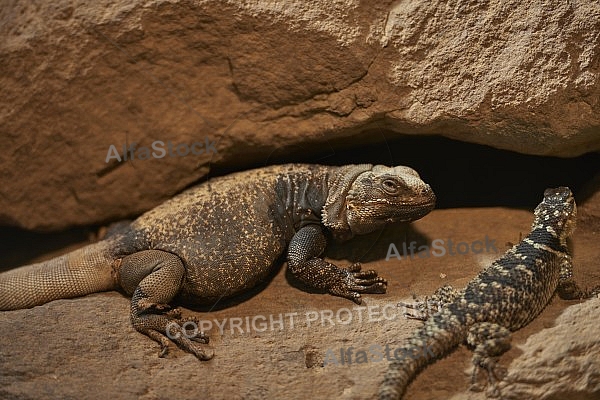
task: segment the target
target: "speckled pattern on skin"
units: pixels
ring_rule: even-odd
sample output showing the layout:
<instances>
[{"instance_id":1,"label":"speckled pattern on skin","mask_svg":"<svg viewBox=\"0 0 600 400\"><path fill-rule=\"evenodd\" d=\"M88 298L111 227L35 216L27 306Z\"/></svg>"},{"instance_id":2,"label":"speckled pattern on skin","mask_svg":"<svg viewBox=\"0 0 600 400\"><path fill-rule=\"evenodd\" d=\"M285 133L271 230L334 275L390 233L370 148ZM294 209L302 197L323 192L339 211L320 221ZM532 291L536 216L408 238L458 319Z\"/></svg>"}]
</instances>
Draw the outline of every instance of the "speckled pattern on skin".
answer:
<instances>
[{"instance_id":1,"label":"speckled pattern on skin","mask_svg":"<svg viewBox=\"0 0 600 400\"><path fill-rule=\"evenodd\" d=\"M438 312L427 316L428 305L417 304L415 318L425 320L424 325L416 331L403 347L408 353L416 356L392 361L379 391L379 400L401 399L410 383L428 364L447 355L460 344L465 342L474 351L473 362L472 389L482 389L477 384L477 375L480 368L488 374L488 395L493 398L500 395L497 384L504 371L497 363L498 357L510 349L510 332L518 330L529 323L544 309L556 291L562 299L580 299L590 297L600 292L600 287L587 291L580 290L572 278L572 262L566 240L574 229L576 220L576 205L571 191L566 187L545 190L543 201L536 207L534 220L530 234L480 273L462 291L454 291L447 285L437 290L432 299L440 303ZM432 351L425 353L419 350L426 347Z\"/></svg>"},{"instance_id":2,"label":"speckled pattern on skin","mask_svg":"<svg viewBox=\"0 0 600 400\"><path fill-rule=\"evenodd\" d=\"M361 271L359 262L344 270L320 258L326 246L326 231L339 240L376 230L389 223L414 221L429 213L434 207L435 197L430 187L422 181L416 171L404 166L390 167L366 164L335 167L305 164L286 164L241 172L213 179L190 189L142 215L127 227L122 227L103 241L47 262L19 268L0 275L0 311L31 307L56 299L79 296L97 291L121 288L132 297L131 318L134 327L161 344L161 355L166 354L170 338L185 350L204 360L212 357L199 345L209 342L206 336L188 337L178 311L170 305L175 301L212 304L253 287L266 278L286 251L289 271L307 286L360 303L362 293L384 293L388 283L374 271Z\"/></svg>"}]
</instances>

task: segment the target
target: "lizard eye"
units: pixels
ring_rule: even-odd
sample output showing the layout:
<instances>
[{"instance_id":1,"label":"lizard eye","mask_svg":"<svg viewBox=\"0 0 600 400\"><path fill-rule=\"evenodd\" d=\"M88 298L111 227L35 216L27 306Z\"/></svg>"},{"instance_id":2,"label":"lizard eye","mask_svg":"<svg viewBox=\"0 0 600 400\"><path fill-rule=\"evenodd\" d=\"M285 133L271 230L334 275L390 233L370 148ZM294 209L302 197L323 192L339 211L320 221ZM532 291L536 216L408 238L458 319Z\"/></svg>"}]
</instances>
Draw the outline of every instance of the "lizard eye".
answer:
<instances>
[{"instance_id":1,"label":"lizard eye","mask_svg":"<svg viewBox=\"0 0 600 400\"><path fill-rule=\"evenodd\" d=\"M382 182L382 186L384 191L389 194L397 194L399 191L399 184L395 180L389 179L387 179Z\"/></svg>"}]
</instances>

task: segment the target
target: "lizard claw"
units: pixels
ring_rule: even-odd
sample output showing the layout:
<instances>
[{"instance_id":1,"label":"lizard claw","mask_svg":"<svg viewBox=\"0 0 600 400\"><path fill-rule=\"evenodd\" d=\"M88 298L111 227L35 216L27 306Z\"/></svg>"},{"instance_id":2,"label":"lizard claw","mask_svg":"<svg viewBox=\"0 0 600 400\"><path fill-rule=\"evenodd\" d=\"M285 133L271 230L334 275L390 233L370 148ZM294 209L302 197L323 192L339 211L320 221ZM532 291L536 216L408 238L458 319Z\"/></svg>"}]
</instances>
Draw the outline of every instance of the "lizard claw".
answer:
<instances>
[{"instance_id":1,"label":"lizard claw","mask_svg":"<svg viewBox=\"0 0 600 400\"><path fill-rule=\"evenodd\" d=\"M396 306L404 308L403 316L407 319L414 319L422 321L426 321L428 319L429 315L424 305L400 302Z\"/></svg>"},{"instance_id":2,"label":"lizard claw","mask_svg":"<svg viewBox=\"0 0 600 400\"><path fill-rule=\"evenodd\" d=\"M496 398L500 397L499 383L507 376L507 369L498 364L497 357L483 357L475 355L473 360L474 362L474 367L472 375L470 390L472 391L479 392L486 390L487 397L492 398ZM487 374L487 385L477 382L477 376L480 369L484 370Z\"/></svg>"},{"instance_id":3,"label":"lizard claw","mask_svg":"<svg viewBox=\"0 0 600 400\"><path fill-rule=\"evenodd\" d=\"M180 347L184 350L193 354L200 360L209 360L214 357L214 352L207 353L204 348L197 344L209 344L209 338L205 333L198 330L198 322L194 317L184 318L185 319L174 320L169 323L167 333L167 337L175 342Z\"/></svg>"},{"instance_id":4,"label":"lizard claw","mask_svg":"<svg viewBox=\"0 0 600 400\"><path fill-rule=\"evenodd\" d=\"M398 303L398 307L404 307L404 316L408 319L415 319L425 321L431 316L441 311L443 307L453 301L459 293L449 285L444 285L436 290L432 296L425 296L424 300L419 299L414 293L413 296L413 303L406 303L402 302Z\"/></svg>"},{"instance_id":5,"label":"lizard claw","mask_svg":"<svg viewBox=\"0 0 600 400\"><path fill-rule=\"evenodd\" d=\"M424 300L420 300L414 294L413 296L414 302L410 303L402 302L398 303L398 307L403 307L404 311L403 314L405 318L410 319L414 319L424 321L428 319L432 315L440 311L441 309L440 303L426 296Z\"/></svg>"},{"instance_id":6,"label":"lizard claw","mask_svg":"<svg viewBox=\"0 0 600 400\"><path fill-rule=\"evenodd\" d=\"M210 340L208 335L204 332L198 330L199 322L198 318L190 317L180 318L179 322L186 333L186 337L192 341L204 344L208 344Z\"/></svg>"},{"instance_id":7,"label":"lizard claw","mask_svg":"<svg viewBox=\"0 0 600 400\"><path fill-rule=\"evenodd\" d=\"M361 304L362 302L361 293L376 293L378 294L385 293L387 289L387 280L378 276L376 271L373 270L361 271L361 263L354 263L347 269L342 271L346 272L346 277L338 284L331 288L330 293L342 297L352 300L357 304Z\"/></svg>"},{"instance_id":8,"label":"lizard claw","mask_svg":"<svg viewBox=\"0 0 600 400\"><path fill-rule=\"evenodd\" d=\"M362 267L360 262L357 262L352 264L348 267L348 271L353 272L360 272Z\"/></svg>"},{"instance_id":9,"label":"lizard claw","mask_svg":"<svg viewBox=\"0 0 600 400\"><path fill-rule=\"evenodd\" d=\"M170 341L175 342L179 347L188 352L194 354L199 360L210 360L214 355L214 351L207 352L200 344L209 344L209 338L205 333L198 330L198 320L192 317L182 318L180 310L176 308L172 308L165 304L155 304L150 308L154 313L148 313L147 310L132 315L132 323L135 328L148 336L160 344L160 348L159 357L164 357L168 354ZM166 310L161 314L156 312L159 310Z\"/></svg>"}]
</instances>

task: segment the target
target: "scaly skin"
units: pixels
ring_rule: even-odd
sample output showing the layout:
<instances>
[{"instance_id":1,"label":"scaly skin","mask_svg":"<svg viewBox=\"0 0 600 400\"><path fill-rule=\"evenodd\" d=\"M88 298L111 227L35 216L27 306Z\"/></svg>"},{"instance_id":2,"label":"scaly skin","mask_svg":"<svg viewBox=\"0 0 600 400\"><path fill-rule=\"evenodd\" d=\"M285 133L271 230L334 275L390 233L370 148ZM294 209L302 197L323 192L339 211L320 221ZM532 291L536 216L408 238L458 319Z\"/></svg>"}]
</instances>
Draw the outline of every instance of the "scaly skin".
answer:
<instances>
[{"instance_id":1,"label":"scaly skin","mask_svg":"<svg viewBox=\"0 0 600 400\"><path fill-rule=\"evenodd\" d=\"M416 331L403 347L413 356L391 362L379 391L379 400L396 400L402 398L410 382L429 364L445 356L460 344L466 342L474 351L473 362L472 389L480 389L476 384L479 367L488 373L488 396L499 397L497 383L504 371L496 364L499 356L510 349L510 332L518 330L534 320L545 307L556 291L563 299L579 299L598 294L600 287L588 292L579 289L572 278L572 264L566 240L574 229L576 220L576 205L571 191L566 187L545 190L543 201L536 208L531 233L490 266L481 272L462 291L454 291L448 286L441 287L432 298L439 306L439 310L429 317L426 311L429 307L420 304L416 307L419 314L425 314L423 327Z\"/></svg>"},{"instance_id":2,"label":"scaly skin","mask_svg":"<svg viewBox=\"0 0 600 400\"><path fill-rule=\"evenodd\" d=\"M80 296L95 292L120 288L132 296L131 318L134 328L162 344L161 356L167 353L170 338L185 350L202 359L210 358L199 344L206 343L209 339L203 335L190 339L172 303L182 301L198 304L214 303L252 288L267 277L276 265L276 261L287 251L288 268L295 277L310 287L361 303L361 293L385 293L387 282L374 271L361 271L358 263L345 270L319 258L326 246L326 231L341 240L376 230L389 223L414 221L433 210L436 196L411 168L364 165L350 165L339 167L299 164L287 164L242 172L214 179L190 189L141 216L129 226L103 241L47 262L19 268L0 275L0 311L32 307L56 299Z\"/></svg>"}]
</instances>

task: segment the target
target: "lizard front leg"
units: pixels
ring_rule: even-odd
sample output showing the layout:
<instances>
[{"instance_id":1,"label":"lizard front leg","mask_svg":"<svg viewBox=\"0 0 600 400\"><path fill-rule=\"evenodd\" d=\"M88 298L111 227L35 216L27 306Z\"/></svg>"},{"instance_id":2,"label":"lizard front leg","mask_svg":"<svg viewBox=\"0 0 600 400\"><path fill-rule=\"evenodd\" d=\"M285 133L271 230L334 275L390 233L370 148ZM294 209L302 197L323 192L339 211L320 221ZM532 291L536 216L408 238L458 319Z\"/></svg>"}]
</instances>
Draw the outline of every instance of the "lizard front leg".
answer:
<instances>
[{"instance_id":1,"label":"lizard front leg","mask_svg":"<svg viewBox=\"0 0 600 400\"><path fill-rule=\"evenodd\" d=\"M193 354L201 360L206 360L213 358L194 342L208 344L208 338L202 333L197 333L197 325L191 320L181 319L179 310L172 308L169 304L178 293L185 275L185 268L180 258L171 253L158 250L144 250L122 258L118 276L119 284L128 294L132 295L131 310L131 321L135 329L161 344L161 350L160 357L166 355L170 338L184 350ZM189 325L194 328L196 334L189 334Z\"/></svg>"},{"instance_id":2,"label":"lizard front leg","mask_svg":"<svg viewBox=\"0 0 600 400\"><path fill-rule=\"evenodd\" d=\"M580 288L573 278L573 273L572 258L569 254L565 254L560 260L560 273L559 282L556 290L560 298L564 300L580 300L590 298L600 294L600 285L591 289L584 289Z\"/></svg>"},{"instance_id":3,"label":"lizard front leg","mask_svg":"<svg viewBox=\"0 0 600 400\"><path fill-rule=\"evenodd\" d=\"M288 247L287 259L290 272L302 282L315 289L324 290L333 295L343 297L351 300L358 304L361 304L361 293L386 293L387 283L385 279L377 276L376 272L372 270L366 271L361 271L360 263L354 263L347 269L340 268L318 257L324 252L326 244L326 238L319 225L312 224L303 227L294 235Z\"/></svg>"}]
</instances>

